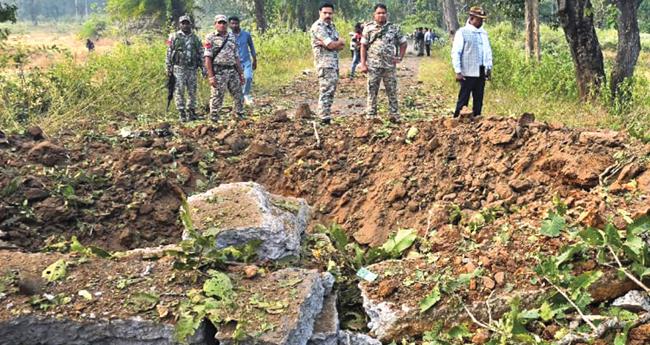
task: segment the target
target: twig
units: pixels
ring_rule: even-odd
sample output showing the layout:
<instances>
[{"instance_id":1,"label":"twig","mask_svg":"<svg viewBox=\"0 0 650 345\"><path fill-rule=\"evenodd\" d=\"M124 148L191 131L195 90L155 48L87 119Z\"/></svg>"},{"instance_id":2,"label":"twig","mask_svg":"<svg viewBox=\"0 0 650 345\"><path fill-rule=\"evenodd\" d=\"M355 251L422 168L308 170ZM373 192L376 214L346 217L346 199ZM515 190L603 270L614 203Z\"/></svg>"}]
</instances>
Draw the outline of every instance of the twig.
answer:
<instances>
[{"instance_id":1,"label":"twig","mask_svg":"<svg viewBox=\"0 0 650 345\"><path fill-rule=\"evenodd\" d=\"M590 343L592 340L601 338L609 331L613 329L622 329L626 327L626 322L615 317L613 318L609 318L601 323L591 334L569 334L562 338L556 345L570 345L579 342ZM629 330L650 321L650 313L646 313L629 325Z\"/></svg>"},{"instance_id":2,"label":"twig","mask_svg":"<svg viewBox=\"0 0 650 345\"><path fill-rule=\"evenodd\" d=\"M616 254L611 245L607 246L610 252L613 256L620 270L631 280L644 290L646 293L650 293L650 288L649 288L642 282L633 275L626 270L622 264L619 258Z\"/></svg>"},{"instance_id":3,"label":"twig","mask_svg":"<svg viewBox=\"0 0 650 345\"><path fill-rule=\"evenodd\" d=\"M495 290L493 290L488 297L485 303L486 305L488 316L490 326L492 323L493 325L493 320L491 308L490 303L491 299L495 292Z\"/></svg>"},{"instance_id":4,"label":"twig","mask_svg":"<svg viewBox=\"0 0 650 345\"><path fill-rule=\"evenodd\" d=\"M594 332L598 329L597 328L586 316L581 310L561 288L556 285L547 278L545 276L545 280L559 292L576 310L579 314L582 320L586 322L592 329Z\"/></svg>"},{"instance_id":5,"label":"twig","mask_svg":"<svg viewBox=\"0 0 650 345\"><path fill-rule=\"evenodd\" d=\"M319 149L321 146L321 142L320 137L318 133L317 128L316 121L312 121L313 128L314 130L314 134L317 142L316 144Z\"/></svg>"},{"instance_id":6,"label":"twig","mask_svg":"<svg viewBox=\"0 0 650 345\"><path fill-rule=\"evenodd\" d=\"M478 320L472 313L467 306L463 304L463 306L465 310L468 314L472 321L478 326L491 331L495 333L499 333L500 335L500 331L490 325L484 323Z\"/></svg>"}]
</instances>

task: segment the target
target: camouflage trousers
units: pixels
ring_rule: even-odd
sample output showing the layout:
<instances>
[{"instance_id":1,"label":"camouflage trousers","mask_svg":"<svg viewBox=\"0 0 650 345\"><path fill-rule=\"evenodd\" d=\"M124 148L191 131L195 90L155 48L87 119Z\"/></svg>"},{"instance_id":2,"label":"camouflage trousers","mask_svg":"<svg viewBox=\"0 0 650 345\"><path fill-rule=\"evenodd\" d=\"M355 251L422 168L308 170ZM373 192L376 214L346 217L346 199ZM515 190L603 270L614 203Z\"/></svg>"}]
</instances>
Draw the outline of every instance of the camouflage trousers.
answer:
<instances>
[{"instance_id":1,"label":"camouflage trousers","mask_svg":"<svg viewBox=\"0 0 650 345\"><path fill-rule=\"evenodd\" d=\"M318 68L319 92L318 113L322 120L331 118L331 107L333 103L339 77L339 72L337 68Z\"/></svg>"},{"instance_id":2,"label":"camouflage trousers","mask_svg":"<svg viewBox=\"0 0 650 345\"><path fill-rule=\"evenodd\" d=\"M215 77L217 85L216 87L211 87L210 108L210 113L211 117L218 117L223 104L224 98L227 90L229 92L233 99L236 114L240 117L244 116L242 85L239 74L235 69L218 69L215 73Z\"/></svg>"},{"instance_id":3,"label":"camouflage trousers","mask_svg":"<svg viewBox=\"0 0 650 345\"><path fill-rule=\"evenodd\" d=\"M197 69L175 65L173 68L173 72L176 79L174 94L176 107L179 111L187 109L196 109L197 97L197 87L198 83L197 78ZM186 103L185 94L186 90L188 99Z\"/></svg>"},{"instance_id":4,"label":"camouflage trousers","mask_svg":"<svg viewBox=\"0 0 650 345\"><path fill-rule=\"evenodd\" d=\"M399 116L397 92L398 94L397 85L397 77L395 68L374 68L368 70L367 92L368 90L367 101L367 109L366 111L368 116L377 116L377 99L381 81L383 80L389 103L389 112L391 116Z\"/></svg>"}]
</instances>

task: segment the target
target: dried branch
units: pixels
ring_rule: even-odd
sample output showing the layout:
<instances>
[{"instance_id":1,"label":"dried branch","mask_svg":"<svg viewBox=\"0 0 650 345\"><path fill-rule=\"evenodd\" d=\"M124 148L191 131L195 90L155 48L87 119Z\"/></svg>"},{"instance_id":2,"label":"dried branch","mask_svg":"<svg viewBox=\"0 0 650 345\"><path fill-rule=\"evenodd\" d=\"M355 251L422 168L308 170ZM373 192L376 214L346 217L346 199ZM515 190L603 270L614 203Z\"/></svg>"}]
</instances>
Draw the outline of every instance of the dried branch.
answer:
<instances>
[{"instance_id":1,"label":"dried branch","mask_svg":"<svg viewBox=\"0 0 650 345\"><path fill-rule=\"evenodd\" d=\"M317 128L316 121L312 121L313 129L314 129L314 133L317 143L316 141L316 145L319 149L321 146L321 142L319 134L317 130Z\"/></svg>"},{"instance_id":2,"label":"dried branch","mask_svg":"<svg viewBox=\"0 0 650 345\"><path fill-rule=\"evenodd\" d=\"M591 322L581 310L571 299L563 290L552 282L547 278L544 279L559 292L573 307L579 314L582 320L586 323L591 327L593 331L596 331L597 327Z\"/></svg>"},{"instance_id":3,"label":"dried branch","mask_svg":"<svg viewBox=\"0 0 650 345\"><path fill-rule=\"evenodd\" d=\"M613 249L609 244L607 247L614 258L617 264L619 269L631 280L644 290L646 293L650 293L650 288L649 288L642 282L633 275L627 271L623 265L622 264L619 258Z\"/></svg>"}]
</instances>

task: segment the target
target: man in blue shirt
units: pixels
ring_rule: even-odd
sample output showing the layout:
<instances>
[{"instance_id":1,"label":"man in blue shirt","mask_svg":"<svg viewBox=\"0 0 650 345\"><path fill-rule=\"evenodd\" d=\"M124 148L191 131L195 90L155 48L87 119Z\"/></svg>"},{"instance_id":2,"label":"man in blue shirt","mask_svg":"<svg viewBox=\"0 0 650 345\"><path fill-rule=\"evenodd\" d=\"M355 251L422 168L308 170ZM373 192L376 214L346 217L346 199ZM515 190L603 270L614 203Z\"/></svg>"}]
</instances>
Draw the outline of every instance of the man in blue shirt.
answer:
<instances>
[{"instance_id":1,"label":"man in blue shirt","mask_svg":"<svg viewBox=\"0 0 650 345\"><path fill-rule=\"evenodd\" d=\"M244 101L248 105L253 105L253 100L251 94L252 83L253 81L253 72L257 67L257 62L256 53L251 34L246 31L242 31L240 27L240 22L239 18L235 16L231 16L229 19L229 24L232 32L235 36L239 49L239 54L244 73L245 84L243 90Z\"/></svg>"}]
</instances>

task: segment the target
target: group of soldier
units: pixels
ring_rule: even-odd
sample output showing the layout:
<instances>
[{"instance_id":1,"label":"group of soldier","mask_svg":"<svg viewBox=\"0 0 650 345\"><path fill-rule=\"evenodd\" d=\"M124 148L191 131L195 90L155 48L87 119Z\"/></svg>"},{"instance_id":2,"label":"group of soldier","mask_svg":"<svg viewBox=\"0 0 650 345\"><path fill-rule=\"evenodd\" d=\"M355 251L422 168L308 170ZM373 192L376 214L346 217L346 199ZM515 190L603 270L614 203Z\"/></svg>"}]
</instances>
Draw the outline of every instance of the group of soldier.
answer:
<instances>
[{"instance_id":1,"label":"group of soldier","mask_svg":"<svg viewBox=\"0 0 650 345\"><path fill-rule=\"evenodd\" d=\"M374 21L364 24L360 37L359 71L367 73L367 100L366 117L371 118L377 117L377 98L381 82L383 81L389 101L389 119L393 122L399 122L400 118L398 106L396 65L402 61L406 52L407 40L398 26L388 21L388 13L386 5L379 3L374 6L373 13ZM331 124L331 110L339 78L339 51L345 47L345 42L339 35L333 22L333 18L335 9L333 3L324 3L319 6L319 19L311 26L312 47L315 63L318 72L319 88L318 113L323 124ZM400 49L396 55L396 47Z\"/></svg>"},{"instance_id":2,"label":"group of soldier","mask_svg":"<svg viewBox=\"0 0 650 345\"><path fill-rule=\"evenodd\" d=\"M189 16L181 16L180 21L180 30L169 36L166 61L167 73L176 78L175 89L175 98L180 120L184 122L197 119L196 108L197 70L201 69L204 77L208 77L211 88L210 105L210 118L214 121L220 121L220 113L226 91L230 93L234 101L235 112L238 118L244 118L244 101L251 103L250 92L253 71L257 66L256 54L250 33L240 30L238 18L218 14L215 18L215 31L207 35L204 44L192 31L192 22ZM366 117L374 120L377 116L377 98L382 81L388 98L389 121L396 123L400 121L397 90L397 66L404 58L407 46L407 38L401 31L399 26L388 21L388 10L385 4L377 3L373 9L373 21L356 27L353 39L358 50L353 63L352 74L357 64L360 72L367 73L367 98ZM462 108L468 105L470 94L473 99L473 112L476 117L481 114L485 81L491 77L492 63L492 54L487 34L482 27L486 14L480 7L471 7L467 24L456 33L452 49L452 63L460 89L454 117L458 117ZM345 40L340 37L333 20L335 8L331 2L324 2L319 7L319 19L310 27L311 43L319 84L318 112L322 125L331 124L331 110L339 79L339 53L346 45ZM189 95L186 103L185 91Z\"/></svg>"},{"instance_id":3,"label":"group of soldier","mask_svg":"<svg viewBox=\"0 0 650 345\"><path fill-rule=\"evenodd\" d=\"M235 111L239 119L244 117L244 103L253 103L250 95L253 73L257 66L256 54L252 38L249 32L241 30L238 17L232 17L228 18L224 15L216 15L214 23L216 31L207 35L203 44L196 34L192 30L192 19L188 16L179 17L180 30L170 35L167 44L166 67L168 75L175 78L174 92L176 106L179 113L179 119L183 122L197 120L196 108L197 104L197 69L201 70L204 77L208 78L211 87L210 104L210 120L215 121L220 121L220 113L227 90L234 100ZM184 97L187 92L187 101Z\"/></svg>"}]
</instances>

